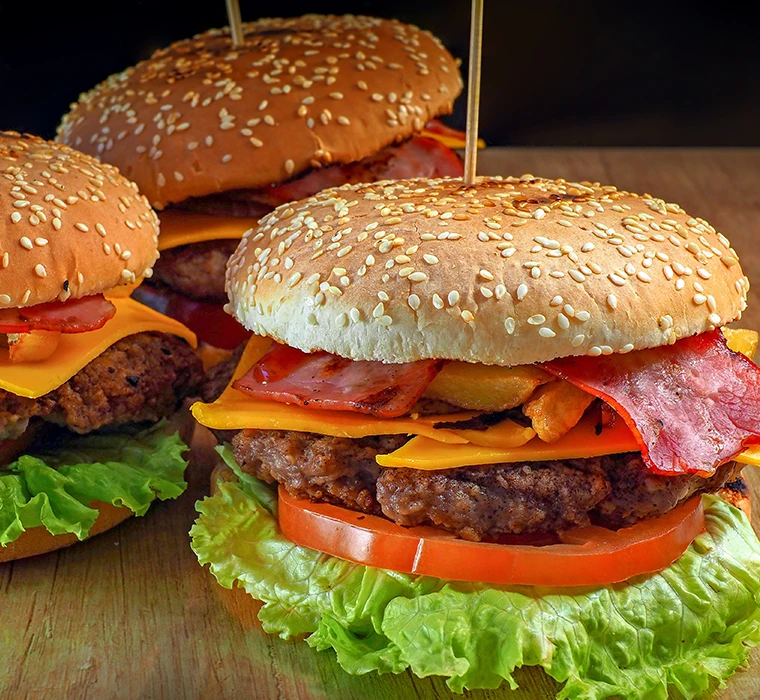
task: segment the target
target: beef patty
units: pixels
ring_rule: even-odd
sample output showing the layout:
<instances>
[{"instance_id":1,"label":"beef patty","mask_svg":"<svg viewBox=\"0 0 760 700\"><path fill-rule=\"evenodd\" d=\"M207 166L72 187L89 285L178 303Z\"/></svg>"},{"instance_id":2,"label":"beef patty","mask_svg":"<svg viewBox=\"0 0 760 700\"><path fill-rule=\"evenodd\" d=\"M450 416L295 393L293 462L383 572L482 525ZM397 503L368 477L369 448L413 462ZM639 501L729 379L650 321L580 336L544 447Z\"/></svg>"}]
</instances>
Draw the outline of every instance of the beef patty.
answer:
<instances>
[{"instance_id":1,"label":"beef patty","mask_svg":"<svg viewBox=\"0 0 760 700\"><path fill-rule=\"evenodd\" d=\"M225 270L228 259L234 252L239 242L238 240L216 240L180 246L163 251L153 268L153 276L151 282L159 282L194 300L218 303L227 303L227 296L224 288Z\"/></svg>"},{"instance_id":2,"label":"beef patty","mask_svg":"<svg viewBox=\"0 0 760 700\"><path fill-rule=\"evenodd\" d=\"M651 475L637 452L582 459L489 465L430 471L379 468L375 460L377 453L394 451L408 440L408 436L381 436L358 439L341 438L290 431L246 430L237 433L231 442L240 468L265 481L281 483L291 495L330 503L372 514L383 515L404 526L430 524L451 531L468 540L479 540L512 533L545 533L595 523L616 529L667 512L696 493L716 491L737 477L742 467L734 462L721 466L710 479L692 475L670 477Z\"/></svg>"},{"instance_id":3,"label":"beef patty","mask_svg":"<svg viewBox=\"0 0 760 700\"><path fill-rule=\"evenodd\" d=\"M21 421L37 418L64 426L78 433L86 433L102 427L142 421L155 421L170 416L184 398L198 393L203 380L202 361L183 339L168 334L145 332L124 338L110 347L57 389L36 399L22 397L0 390L0 435Z\"/></svg>"}]
</instances>

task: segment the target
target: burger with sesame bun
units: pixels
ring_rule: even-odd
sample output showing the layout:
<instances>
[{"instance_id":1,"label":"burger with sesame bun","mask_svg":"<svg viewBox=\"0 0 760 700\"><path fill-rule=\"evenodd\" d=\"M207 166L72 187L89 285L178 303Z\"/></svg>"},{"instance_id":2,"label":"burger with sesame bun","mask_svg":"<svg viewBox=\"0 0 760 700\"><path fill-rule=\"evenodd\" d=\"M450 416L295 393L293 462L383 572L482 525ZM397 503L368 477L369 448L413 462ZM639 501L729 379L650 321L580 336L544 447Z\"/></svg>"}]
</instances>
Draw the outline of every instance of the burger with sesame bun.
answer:
<instances>
[{"instance_id":1,"label":"burger with sesame bun","mask_svg":"<svg viewBox=\"0 0 760 700\"><path fill-rule=\"evenodd\" d=\"M175 412L185 398L196 394L203 377L201 362L194 350L196 336L184 326L129 298L131 284L150 275L157 256L158 219L136 186L112 167L68 147L13 132L0 132L0 255L0 535L0 562L58 549L114 526L133 514L143 515L155 499L177 498L184 490L185 452L190 423Z\"/></svg>"},{"instance_id":2,"label":"burger with sesame bun","mask_svg":"<svg viewBox=\"0 0 760 700\"><path fill-rule=\"evenodd\" d=\"M538 666L564 685L560 698L665 697L671 685L688 698L731 675L760 641L760 544L740 506L749 506L740 470L760 454L760 370L750 359L757 345L757 333L723 328L745 309L748 284L729 241L707 223L660 199L600 185L526 178L481 178L471 187L456 179L417 179L344 186L277 208L243 237L227 268L228 309L253 333L230 383L218 400L192 406L194 417L222 438L210 497L198 503L199 517L191 531L193 549L224 587L237 583L265 604L259 614L266 630L284 637L304 635L316 649L335 649L339 664L350 673L386 672L444 676L453 690L515 685L515 667Z\"/></svg>"},{"instance_id":3,"label":"burger with sesame bun","mask_svg":"<svg viewBox=\"0 0 760 700\"><path fill-rule=\"evenodd\" d=\"M326 187L391 178L461 176L461 159L448 145L463 146L463 136L432 120L451 111L462 84L456 61L431 34L401 22L368 17L309 15L290 19L266 19L244 24L245 45L234 48L228 29L211 31L176 43L81 95L59 126L58 139L113 164L138 184L156 210L161 210L160 258L153 278L135 294L138 299L185 322L205 341L216 347L233 348L249 335L224 311L224 266L244 232L278 205L315 194Z\"/></svg>"}]
</instances>

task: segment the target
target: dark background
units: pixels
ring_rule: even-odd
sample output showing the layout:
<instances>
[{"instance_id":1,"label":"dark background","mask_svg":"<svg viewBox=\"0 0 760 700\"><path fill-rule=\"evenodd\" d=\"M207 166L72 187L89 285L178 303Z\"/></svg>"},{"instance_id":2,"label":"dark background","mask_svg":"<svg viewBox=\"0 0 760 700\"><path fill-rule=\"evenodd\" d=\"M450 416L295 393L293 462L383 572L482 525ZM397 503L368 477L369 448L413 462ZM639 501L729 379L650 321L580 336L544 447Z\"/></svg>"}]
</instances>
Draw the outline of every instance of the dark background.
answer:
<instances>
[{"instance_id":1,"label":"dark background","mask_svg":"<svg viewBox=\"0 0 760 700\"><path fill-rule=\"evenodd\" d=\"M481 135L492 145L582 145L727 146L760 145L760 32L750 5L726 3L624 2L517 2L486 0L482 92ZM117 4L84 0L55 5L0 0L0 128L12 128L52 137L60 116L77 95L108 76L150 55L152 50L211 27L226 25L224 0L143 0ZM350 12L396 17L434 31L466 67L469 19L469 0L405 1L280 0L275 3L240 0L244 21L263 15L297 15L306 12ZM464 127L464 97L447 123Z\"/></svg>"}]
</instances>

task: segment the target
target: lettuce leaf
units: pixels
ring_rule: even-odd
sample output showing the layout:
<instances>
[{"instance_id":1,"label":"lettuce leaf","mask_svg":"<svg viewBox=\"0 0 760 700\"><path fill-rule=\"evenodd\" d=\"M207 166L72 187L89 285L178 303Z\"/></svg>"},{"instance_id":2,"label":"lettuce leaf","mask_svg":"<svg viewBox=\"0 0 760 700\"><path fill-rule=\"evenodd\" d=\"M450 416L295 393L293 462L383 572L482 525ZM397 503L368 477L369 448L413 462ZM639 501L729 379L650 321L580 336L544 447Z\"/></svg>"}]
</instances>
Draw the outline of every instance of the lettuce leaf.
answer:
<instances>
[{"instance_id":1,"label":"lettuce leaf","mask_svg":"<svg viewBox=\"0 0 760 700\"><path fill-rule=\"evenodd\" d=\"M217 494L197 503L200 516L191 530L192 546L202 564L208 564L220 584L229 588L236 582L264 604L259 614L266 631L287 638L306 634L308 643L319 650L333 649L342 668L357 675L371 671L399 673L408 668L418 676L442 675L452 690L495 688L504 682L516 688L513 672L518 666L539 666L564 686L557 698L667 698L670 686L689 699L705 691L714 678L721 685L747 659L749 647L760 644L760 544L744 514L717 497L705 496L706 529L679 560L662 572L613 586L564 590L463 583L407 575L357 565L292 544L281 535L270 505L274 492L248 476L239 482L221 484ZM225 461L240 475L228 448L224 449Z\"/></svg>"},{"instance_id":2,"label":"lettuce leaf","mask_svg":"<svg viewBox=\"0 0 760 700\"><path fill-rule=\"evenodd\" d=\"M0 471L0 546L4 546L15 540L27 529L42 525L52 534L74 533L80 540L87 536L99 513L88 505L96 500L127 507L137 515L143 515L156 498L163 500L178 497L187 488L183 477L187 463L182 454L188 449L176 433L168 435L163 422L147 430L134 434L119 433L72 437L59 449L46 454L24 455Z\"/></svg>"}]
</instances>

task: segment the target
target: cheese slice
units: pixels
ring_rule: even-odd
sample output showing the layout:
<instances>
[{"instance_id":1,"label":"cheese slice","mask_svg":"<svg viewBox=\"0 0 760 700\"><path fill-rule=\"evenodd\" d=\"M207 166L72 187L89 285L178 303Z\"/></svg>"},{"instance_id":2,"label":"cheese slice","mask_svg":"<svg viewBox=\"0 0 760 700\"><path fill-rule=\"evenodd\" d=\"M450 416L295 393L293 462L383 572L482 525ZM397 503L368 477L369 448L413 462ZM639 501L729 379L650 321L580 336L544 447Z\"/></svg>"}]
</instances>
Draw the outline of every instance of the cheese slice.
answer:
<instances>
[{"instance_id":1,"label":"cheese slice","mask_svg":"<svg viewBox=\"0 0 760 700\"><path fill-rule=\"evenodd\" d=\"M357 438L375 435L400 434L425 435L434 442L440 442L465 444L467 439L458 435L454 430L434 428L435 423L465 421L477 416L478 412L467 411L442 415L412 416L384 419L349 411L332 411L308 408L251 397L233 388L231 384L246 373L263 355L271 343L270 339L253 336L247 345L230 383L221 396L213 404L195 403L191 408L192 414L199 423L209 428L223 430L258 429L287 430L310 432L338 437Z\"/></svg>"},{"instance_id":2,"label":"cheese slice","mask_svg":"<svg viewBox=\"0 0 760 700\"><path fill-rule=\"evenodd\" d=\"M241 239L246 232L258 224L258 219L254 218L234 217L223 217L171 209L159 213L160 229L158 248L162 251L188 244L208 241L230 239Z\"/></svg>"},{"instance_id":3,"label":"cheese slice","mask_svg":"<svg viewBox=\"0 0 760 700\"><path fill-rule=\"evenodd\" d=\"M622 420L616 421L614 425L605 428L600 435L596 435L596 420L587 416L575 427L554 443L546 443L536 437L527 439L522 443L501 446L467 445L442 445L422 437L416 437L394 452L376 457L377 463L384 467L402 467L431 470L502 463L559 460L593 457L640 450L632 433ZM498 425L485 432L493 431Z\"/></svg>"},{"instance_id":4,"label":"cheese slice","mask_svg":"<svg viewBox=\"0 0 760 700\"><path fill-rule=\"evenodd\" d=\"M439 142L448 148L454 150L466 148L466 143L464 139L440 134L434 131L424 130L418 134L420 136L433 139ZM486 146L484 139L478 139L477 146L480 149L484 149Z\"/></svg>"},{"instance_id":5,"label":"cheese slice","mask_svg":"<svg viewBox=\"0 0 760 700\"><path fill-rule=\"evenodd\" d=\"M760 466L760 445L751 445L745 449L742 453L735 458L735 461L744 464L754 466Z\"/></svg>"},{"instance_id":6,"label":"cheese slice","mask_svg":"<svg viewBox=\"0 0 760 700\"><path fill-rule=\"evenodd\" d=\"M77 334L62 334L56 352L49 358L41 362L11 363L6 349L0 349L0 388L13 394L30 398L38 398L58 388L112 345L127 336L148 331L158 331L182 337L195 347L197 343L195 334L179 322L155 311L129 298L109 297L116 308L116 314L101 329Z\"/></svg>"}]
</instances>

